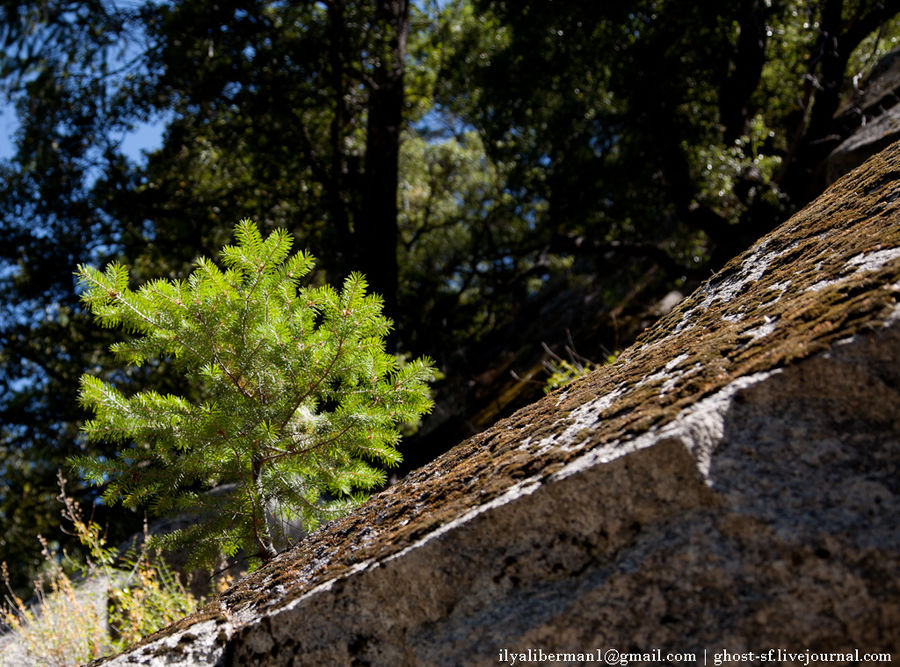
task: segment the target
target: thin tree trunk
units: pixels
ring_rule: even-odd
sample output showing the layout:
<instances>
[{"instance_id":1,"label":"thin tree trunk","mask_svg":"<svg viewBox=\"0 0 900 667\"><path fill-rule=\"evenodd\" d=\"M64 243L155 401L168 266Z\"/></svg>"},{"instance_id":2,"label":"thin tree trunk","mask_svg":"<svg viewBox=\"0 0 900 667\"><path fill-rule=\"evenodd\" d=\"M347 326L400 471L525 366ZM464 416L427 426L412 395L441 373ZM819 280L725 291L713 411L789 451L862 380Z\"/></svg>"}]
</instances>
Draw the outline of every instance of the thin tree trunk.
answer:
<instances>
[{"instance_id":1,"label":"thin tree trunk","mask_svg":"<svg viewBox=\"0 0 900 667\"><path fill-rule=\"evenodd\" d=\"M788 194L794 205L798 208L817 196L825 186L823 171L816 171L827 156L844 138L837 130L835 117L840 104L842 85L850 56L864 38L900 12L892 2L859 3L848 18L844 0L825 0L822 4L819 27L819 37L810 56L807 78L807 104L811 104L806 123L798 128L787 155L784 168L777 179L783 191Z\"/></svg>"},{"instance_id":2,"label":"thin tree trunk","mask_svg":"<svg viewBox=\"0 0 900 667\"><path fill-rule=\"evenodd\" d=\"M269 523L264 500L265 496L263 492L261 476L262 470L262 463L257 456L253 456L251 467L253 490L250 498L253 503L254 534L259 550L258 555L264 564L276 557L277 553L272 541L272 531ZM254 492L256 497L252 498Z\"/></svg>"}]
</instances>

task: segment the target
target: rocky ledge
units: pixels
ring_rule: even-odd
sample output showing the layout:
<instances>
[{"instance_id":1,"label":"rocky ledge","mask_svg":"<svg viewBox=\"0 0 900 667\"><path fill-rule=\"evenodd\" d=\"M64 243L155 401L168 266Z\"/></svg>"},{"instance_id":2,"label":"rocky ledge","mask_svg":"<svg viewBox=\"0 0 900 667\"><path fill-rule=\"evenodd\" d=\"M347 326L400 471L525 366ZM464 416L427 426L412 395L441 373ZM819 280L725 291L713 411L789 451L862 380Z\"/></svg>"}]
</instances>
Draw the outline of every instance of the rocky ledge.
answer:
<instances>
[{"instance_id":1,"label":"rocky ledge","mask_svg":"<svg viewBox=\"0 0 900 667\"><path fill-rule=\"evenodd\" d=\"M103 665L489 665L531 658L573 663L616 658L605 651L680 653L711 664L714 656L769 650L898 654L900 618L900 233L900 142L838 181L816 201L727 265L644 334L612 365L602 368L475 436L378 495L352 515L331 523L227 591L215 602Z\"/></svg>"}]
</instances>

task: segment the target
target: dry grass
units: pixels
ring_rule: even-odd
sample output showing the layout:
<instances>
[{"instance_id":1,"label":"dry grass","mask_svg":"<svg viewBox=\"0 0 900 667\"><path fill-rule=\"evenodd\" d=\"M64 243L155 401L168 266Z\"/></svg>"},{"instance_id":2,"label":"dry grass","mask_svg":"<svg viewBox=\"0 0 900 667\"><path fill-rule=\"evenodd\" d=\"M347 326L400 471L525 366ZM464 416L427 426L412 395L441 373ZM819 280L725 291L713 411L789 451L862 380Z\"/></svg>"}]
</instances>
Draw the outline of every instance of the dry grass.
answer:
<instances>
[{"instance_id":1,"label":"dry grass","mask_svg":"<svg viewBox=\"0 0 900 667\"><path fill-rule=\"evenodd\" d=\"M0 625L16 634L0 655L0 667L22 667L26 664L54 667L65 667L84 664L93 659L124 650L145 636L192 612L201 603L183 585L178 575L169 568L158 553L151 553L144 549L120 557L116 550L108 547L100 527L92 521L85 521L79 508L65 493L65 479L60 476L62 515L91 556L83 563L75 563L64 554L53 549L39 536L45 561L45 571L34 583L35 602L27 604L10 587L7 563L2 563L2 576L7 589L6 599L0 605ZM226 586L230 581L219 580L218 587ZM71 567L72 576L67 573L64 564Z\"/></svg>"}]
</instances>

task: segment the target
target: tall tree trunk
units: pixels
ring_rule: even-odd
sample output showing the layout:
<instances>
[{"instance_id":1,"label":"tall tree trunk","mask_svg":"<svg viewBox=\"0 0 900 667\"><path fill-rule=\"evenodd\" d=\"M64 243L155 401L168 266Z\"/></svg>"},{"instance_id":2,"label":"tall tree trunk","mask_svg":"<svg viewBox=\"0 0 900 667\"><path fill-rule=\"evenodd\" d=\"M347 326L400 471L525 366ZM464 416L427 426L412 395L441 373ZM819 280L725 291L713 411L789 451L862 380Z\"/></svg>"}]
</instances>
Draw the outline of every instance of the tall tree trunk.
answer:
<instances>
[{"instance_id":1,"label":"tall tree trunk","mask_svg":"<svg viewBox=\"0 0 900 667\"><path fill-rule=\"evenodd\" d=\"M345 61L346 55L345 32L345 3L341 0L334 0L328 4L328 27L331 67L331 84L333 91L334 110L329 130L329 147L330 153L329 172L330 182L327 186L327 205L332 221L336 228L341 246L350 251L352 243L349 220L350 216L347 200L348 194L345 190L347 186L344 170L345 164L344 134L349 114L346 108Z\"/></svg>"},{"instance_id":2,"label":"tall tree trunk","mask_svg":"<svg viewBox=\"0 0 900 667\"><path fill-rule=\"evenodd\" d=\"M734 69L723 84L719 101L720 117L724 128L723 137L725 144L730 145L747 131L747 124L753 112L751 105L751 97L758 87L766 60L765 50L767 38L766 18L770 11L761 0L744 0L740 3L738 12L739 36L734 58Z\"/></svg>"},{"instance_id":3,"label":"tall tree trunk","mask_svg":"<svg viewBox=\"0 0 900 667\"><path fill-rule=\"evenodd\" d=\"M375 13L375 29L379 31L374 50L375 65L370 82L363 187L362 209L355 223L356 244L361 268L366 275L372 290L384 296L386 315L396 317L398 276L397 249L399 237L397 222L397 198L400 138L403 121L404 83L404 69L409 23L409 0L376 0Z\"/></svg>"}]
</instances>

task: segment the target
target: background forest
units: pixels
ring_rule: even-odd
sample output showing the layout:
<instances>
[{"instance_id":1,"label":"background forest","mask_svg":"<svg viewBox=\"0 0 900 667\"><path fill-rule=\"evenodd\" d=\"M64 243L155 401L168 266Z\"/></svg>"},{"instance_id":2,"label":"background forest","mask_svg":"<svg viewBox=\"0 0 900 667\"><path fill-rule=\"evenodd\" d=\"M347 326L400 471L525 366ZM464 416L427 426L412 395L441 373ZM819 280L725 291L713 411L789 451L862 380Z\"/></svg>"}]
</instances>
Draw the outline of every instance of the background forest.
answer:
<instances>
[{"instance_id":1,"label":"background forest","mask_svg":"<svg viewBox=\"0 0 900 667\"><path fill-rule=\"evenodd\" d=\"M316 281L338 283L352 271L363 271L396 325L390 343L400 355L433 357L445 378L434 387L435 413L402 446L408 471L542 392L544 348L599 361L630 343L672 291L689 291L757 237L776 226L827 186L824 160L865 118L856 93L881 57L900 44L900 4L870 0L622 0L611 4L592 0L328 0L313 2L202 0L1 0L2 87L18 118L13 157L0 163L0 560L11 563L16 585L26 584L41 560L37 534L67 545L59 526L56 473L71 454L108 457L117 446L87 442L78 430L85 415L77 405L78 377L88 371L127 391L146 387L191 396L163 361L148 370L120 370L107 350L115 334L96 327L79 304L73 272L80 262L99 266L117 257L132 267L133 281L186 276L197 255L214 256L241 218L252 217L264 232L283 227L318 258ZM107 525L113 544L139 530L143 515L98 505L95 518ZM131 131L147 123L164 127L162 146L135 161L121 147ZM85 504L97 496L97 488L69 487Z\"/></svg>"}]
</instances>

